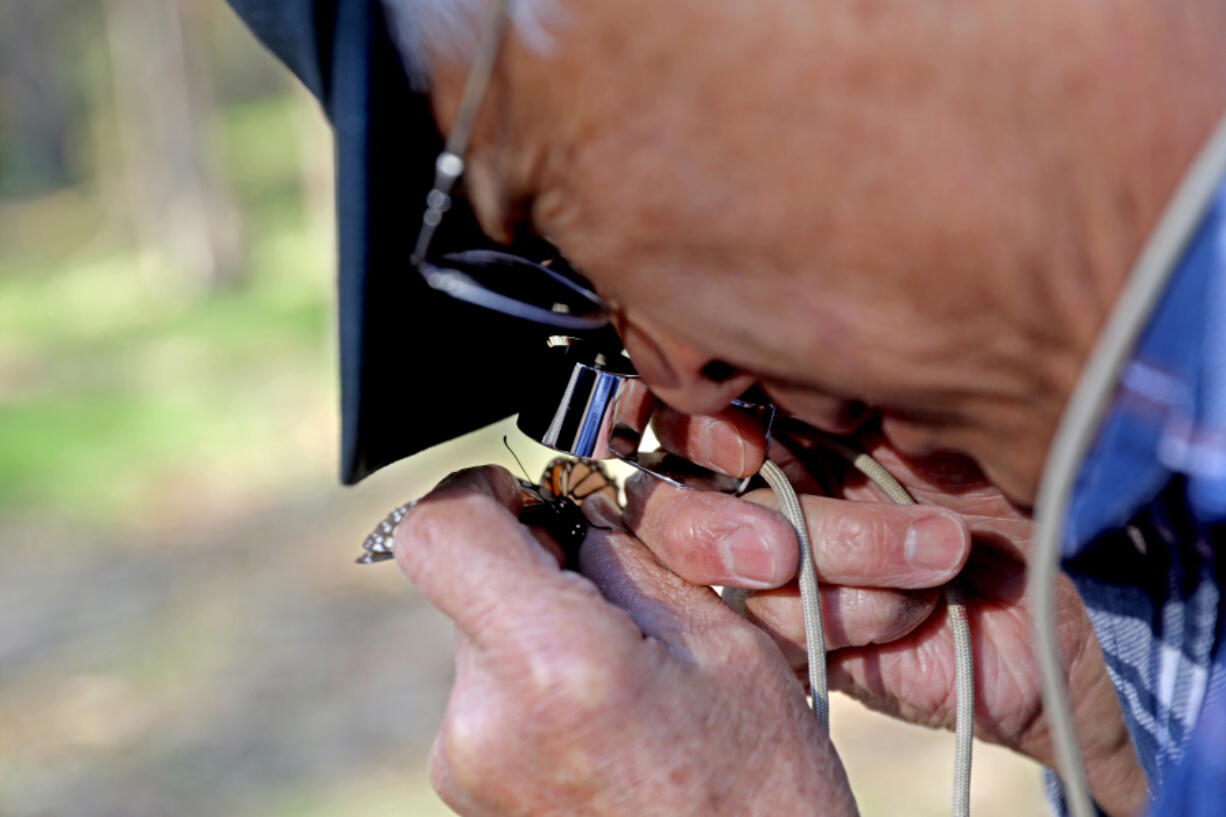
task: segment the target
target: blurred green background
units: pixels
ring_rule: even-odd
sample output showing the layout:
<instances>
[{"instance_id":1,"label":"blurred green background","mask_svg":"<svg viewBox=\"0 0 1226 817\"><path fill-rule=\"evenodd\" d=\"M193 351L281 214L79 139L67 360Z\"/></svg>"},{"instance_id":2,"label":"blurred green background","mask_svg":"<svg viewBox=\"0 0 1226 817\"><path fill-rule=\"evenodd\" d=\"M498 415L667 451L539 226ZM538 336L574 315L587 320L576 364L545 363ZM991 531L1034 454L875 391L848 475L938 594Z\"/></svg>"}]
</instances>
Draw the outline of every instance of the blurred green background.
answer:
<instances>
[{"instance_id":1,"label":"blurred green background","mask_svg":"<svg viewBox=\"0 0 1226 817\"><path fill-rule=\"evenodd\" d=\"M425 815L449 813L428 789L424 760L451 681L450 626L413 594L392 566L358 568L351 563L367 530L385 511L462 465L508 460L499 443L506 426L478 433L387 470L354 490L335 487L337 404L332 296L334 246L329 133L317 106L256 43L219 0L0 0L0 815ZM835 707L836 734L866 814L945 814L952 742L948 735L892 725L846 701ZM977 811L999 815L1041 813L1037 769L991 749L979 751L974 796ZM535 469L548 457L523 441L515 449Z\"/></svg>"}]
</instances>

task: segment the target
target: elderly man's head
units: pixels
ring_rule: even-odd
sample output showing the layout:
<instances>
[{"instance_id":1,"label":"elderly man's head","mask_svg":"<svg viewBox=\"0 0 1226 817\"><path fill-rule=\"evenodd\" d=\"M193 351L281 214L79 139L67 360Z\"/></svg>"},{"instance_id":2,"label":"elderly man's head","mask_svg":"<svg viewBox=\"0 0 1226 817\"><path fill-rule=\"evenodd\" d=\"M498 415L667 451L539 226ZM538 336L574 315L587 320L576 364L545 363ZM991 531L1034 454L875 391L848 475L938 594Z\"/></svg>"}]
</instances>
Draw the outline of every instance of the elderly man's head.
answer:
<instances>
[{"instance_id":1,"label":"elderly man's head","mask_svg":"<svg viewBox=\"0 0 1226 817\"><path fill-rule=\"evenodd\" d=\"M906 454L953 450L974 457L994 481L1018 501L1031 501L1045 447L1083 361L1142 243L1178 179L1226 102L1226 3L1056 0L916 3L885 0L678 0L674 2L556 0L520 7L530 36L512 37L502 55L471 156L468 184L485 229L497 237L529 227L554 243L614 306L625 342L641 372L661 397L683 411L712 412L756 381L787 411L819 427L843 431L864 404L881 413L886 436ZM458 48L426 35L420 38L441 125L450 123L468 62ZM431 16L418 10L419 32L429 36ZM420 7L438 6L430 0L387 0Z\"/></svg>"}]
</instances>

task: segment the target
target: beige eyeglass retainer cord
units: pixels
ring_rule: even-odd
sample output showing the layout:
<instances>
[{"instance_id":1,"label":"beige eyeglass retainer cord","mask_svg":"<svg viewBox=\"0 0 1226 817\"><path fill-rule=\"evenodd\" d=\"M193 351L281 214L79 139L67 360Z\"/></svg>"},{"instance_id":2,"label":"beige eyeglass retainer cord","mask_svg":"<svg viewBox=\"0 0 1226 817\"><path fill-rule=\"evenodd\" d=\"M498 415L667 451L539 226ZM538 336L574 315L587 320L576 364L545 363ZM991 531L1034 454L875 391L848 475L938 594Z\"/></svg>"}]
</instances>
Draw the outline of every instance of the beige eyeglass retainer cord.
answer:
<instances>
[{"instance_id":1,"label":"beige eyeglass retainer cord","mask_svg":"<svg viewBox=\"0 0 1226 817\"><path fill-rule=\"evenodd\" d=\"M829 709L825 643L815 566L803 511L795 491L780 467L768 459L759 472L776 496L781 510L796 532L800 550L799 581L805 634L812 707L821 729L827 733L829 729ZM944 590L948 621L954 642L956 670L955 756L953 780L952 817L968 817L973 736L974 690L974 669L968 618L960 590L952 582ZM893 502L905 505L916 503L901 484L875 459L845 441L823 435L819 442L845 459L886 494Z\"/></svg>"},{"instance_id":2,"label":"beige eyeglass retainer cord","mask_svg":"<svg viewBox=\"0 0 1226 817\"><path fill-rule=\"evenodd\" d=\"M1068 402L1048 452L1035 506L1036 542L1028 564L1027 599L1032 611L1036 657L1040 670L1045 713L1049 723L1071 817L1094 817L1096 812L1089 790L1068 694L1064 664L1056 634L1055 585L1069 506L1081 465L1091 447L1114 394L1121 373L1151 315L1226 174L1226 121L1224 117L1190 166L1139 257Z\"/></svg>"}]
</instances>

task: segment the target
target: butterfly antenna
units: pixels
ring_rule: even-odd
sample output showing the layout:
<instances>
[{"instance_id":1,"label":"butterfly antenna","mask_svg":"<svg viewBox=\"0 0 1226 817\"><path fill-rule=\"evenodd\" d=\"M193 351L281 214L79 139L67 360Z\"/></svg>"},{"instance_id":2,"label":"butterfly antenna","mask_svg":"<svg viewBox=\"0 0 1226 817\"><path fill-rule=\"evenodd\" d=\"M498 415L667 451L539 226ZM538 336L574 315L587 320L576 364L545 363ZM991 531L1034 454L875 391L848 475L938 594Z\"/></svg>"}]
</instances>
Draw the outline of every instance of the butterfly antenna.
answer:
<instances>
[{"instance_id":1,"label":"butterfly antenna","mask_svg":"<svg viewBox=\"0 0 1226 817\"><path fill-rule=\"evenodd\" d=\"M503 435L503 441L504 445L514 460L518 465L523 473L526 481L531 483L532 481L525 467L522 462L510 446L507 435Z\"/></svg>"}]
</instances>

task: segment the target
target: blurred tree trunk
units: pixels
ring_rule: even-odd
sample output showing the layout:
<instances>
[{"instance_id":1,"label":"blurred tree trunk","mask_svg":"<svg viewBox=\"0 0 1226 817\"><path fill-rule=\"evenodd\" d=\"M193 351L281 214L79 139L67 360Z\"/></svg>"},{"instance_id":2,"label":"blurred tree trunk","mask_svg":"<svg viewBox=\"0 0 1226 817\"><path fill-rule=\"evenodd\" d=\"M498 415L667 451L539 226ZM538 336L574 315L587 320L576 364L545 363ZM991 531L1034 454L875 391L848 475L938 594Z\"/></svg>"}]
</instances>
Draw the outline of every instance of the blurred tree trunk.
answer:
<instances>
[{"instance_id":1,"label":"blurred tree trunk","mask_svg":"<svg viewBox=\"0 0 1226 817\"><path fill-rule=\"evenodd\" d=\"M134 229L146 257L156 259L156 275L176 271L186 285L205 289L236 280L241 268L240 221L235 207L222 185L208 173L203 132L210 103L206 72L189 70L189 41L192 5L174 0L107 0L103 3L112 67L116 111Z\"/></svg>"},{"instance_id":2,"label":"blurred tree trunk","mask_svg":"<svg viewBox=\"0 0 1226 817\"><path fill-rule=\"evenodd\" d=\"M60 52L57 37L69 15L80 10L65 0L43 0L33 3L16 0L0 0L0 105L0 193L33 194L47 192L79 181L70 156L70 135L79 115L77 95L70 90L68 62Z\"/></svg>"}]
</instances>

